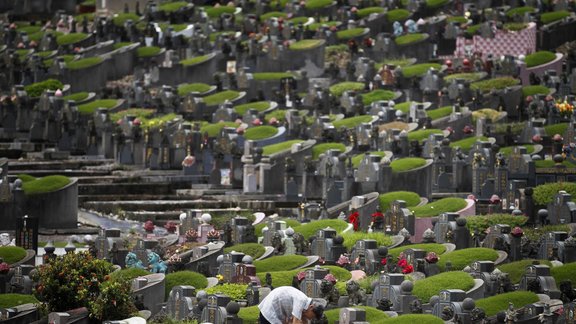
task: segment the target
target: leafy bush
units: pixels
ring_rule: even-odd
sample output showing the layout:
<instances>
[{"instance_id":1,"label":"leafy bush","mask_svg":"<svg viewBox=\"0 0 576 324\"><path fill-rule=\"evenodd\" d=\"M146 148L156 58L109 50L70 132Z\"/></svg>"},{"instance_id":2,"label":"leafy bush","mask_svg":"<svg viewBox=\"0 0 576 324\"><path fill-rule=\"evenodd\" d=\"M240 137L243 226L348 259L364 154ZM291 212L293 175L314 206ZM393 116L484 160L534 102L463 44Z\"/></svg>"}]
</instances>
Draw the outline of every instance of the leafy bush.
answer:
<instances>
[{"instance_id":1,"label":"leafy bush","mask_svg":"<svg viewBox=\"0 0 576 324\"><path fill-rule=\"evenodd\" d=\"M84 100L87 98L88 98L88 92L79 92L77 93L71 94L67 96L63 96L65 97L63 99L67 101L76 101L76 102Z\"/></svg>"},{"instance_id":2,"label":"leafy bush","mask_svg":"<svg viewBox=\"0 0 576 324\"><path fill-rule=\"evenodd\" d=\"M383 320L384 321L379 321L375 324L411 324L415 323L422 324L442 324L445 322L438 317L430 314L406 314L404 315L395 317Z\"/></svg>"},{"instance_id":3,"label":"leafy bush","mask_svg":"<svg viewBox=\"0 0 576 324\"><path fill-rule=\"evenodd\" d=\"M478 119L482 118L486 118L488 120L493 122L497 120L500 115L500 112L494 109L488 108L483 108L472 112L472 120L474 124Z\"/></svg>"},{"instance_id":4,"label":"leafy bush","mask_svg":"<svg viewBox=\"0 0 576 324\"><path fill-rule=\"evenodd\" d=\"M509 263L498 266L498 269L505 273L508 273L510 279L513 284L518 284L525 271L526 267L533 264L536 262L539 264L544 264L552 267L551 262L547 260L539 260L525 259L523 260Z\"/></svg>"},{"instance_id":5,"label":"leafy bush","mask_svg":"<svg viewBox=\"0 0 576 324\"><path fill-rule=\"evenodd\" d=\"M177 1L175 2L171 2L165 3L160 5L158 9L159 11L163 11L166 13L177 11L181 8L186 6L189 4L185 1Z\"/></svg>"},{"instance_id":6,"label":"leafy bush","mask_svg":"<svg viewBox=\"0 0 576 324\"><path fill-rule=\"evenodd\" d=\"M243 284L226 283L214 286L206 289L207 294L222 294L226 295L235 301L238 300L242 300L246 299L246 290L249 285Z\"/></svg>"},{"instance_id":7,"label":"leafy bush","mask_svg":"<svg viewBox=\"0 0 576 324\"><path fill-rule=\"evenodd\" d=\"M94 66L102 62L104 60L100 57L87 57L89 58L85 58L73 61L66 63L66 68L70 70L79 70Z\"/></svg>"},{"instance_id":8,"label":"leafy bush","mask_svg":"<svg viewBox=\"0 0 576 324\"><path fill-rule=\"evenodd\" d=\"M374 13L379 14L384 12L384 8L380 7L366 7L368 8L363 8L358 10L357 12L357 16L360 18L368 17L369 16Z\"/></svg>"},{"instance_id":9,"label":"leafy bush","mask_svg":"<svg viewBox=\"0 0 576 324\"><path fill-rule=\"evenodd\" d=\"M510 225L512 229L517 226L522 226L527 222L528 218L524 216L516 216L509 214L491 214L491 215L466 217L467 222L467 226L471 232L477 231L480 233L484 233L486 229L497 224L505 224Z\"/></svg>"},{"instance_id":10,"label":"leafy bush","mask_svg":"<svg viewBox=\"0 0 576 324\"><path fill-rule=\"evenodd\" d=\"M513 17L516 15L520 16L520 17L524 16L525 13L531 13L535 12L535 9L533 7L527 6L521 6L523 7L519 7L513 8L507 11L506 14L509 17Z\"/></svg>"},{"instance_id":11,"label":"leafy bush","mask_svg":"<svg viewBox=\"0 0 576 324\"><path fill-rule=\"evenodd\" d=\"M550 62L554 60L556 57L555 53L549 52L551 51L540 51L530 54L525 57L525 61L527 68L542 65Z\"/></svg>"},{"instance_id":12,"label":"leafy bush","mask_svg":"<svg viewBox=\"0 0 576 324\"><path fill-rule=\"evenodd\" d=\"M402 21L406 20L410 16L410 12L408 10L404 9L394 9L387 12L387 19L389 23L392 23L398 21Z\"/></svg>"},{"instance_id":13,"label":"leafy bush","mask_svg":"<svg viewBox=\"0 0 576 324\"><path fill-rule=\"evenodd\" d=\"M306 0L305 7L307 9L311 10L323 8L328 6L332 4L333 1L331 0Z\"/></svg>"},{"instance_id":14,"label":"leafy bush","mask_svg":"<svg viewBox=\"0 0 576 324\"><path fill-rule=\"evenodd\" d=\"M133 13L119 13L114 16L112 20L114 25L115 25L119 27L123 27L126 22L126 21L131 20L134 24L139 21L140 17L137 15Z\"/></svg>"},{"instance_id":15,"label":"leafy bush","mask_svg":"<svg viewBox=\"0 0 576 324\"><path fill-rule=\"evenodd\" d=\"M511 77L501 77L480 81L474 82L470 84L471 89L475 90L477 89L484 92L487 92L491 90L497 90L516 85L519 83L519 80Z\"/></svg>"},{"instance_id":16,"label":"leafy bush","mask_svg":"<svg viewBox=\"0 0 576 324\"><path fill-rule=\"evenodd\" d=\"M459 147L464 151L469 151L472 147L477 141L485 141L489 138L482 136L478 136L480 137L473 137L465 138L461 140L453 142L450 143L450 147L457 148L455 147Z\"/></svg>"},{"instance_id":17,"label":"leafy bush","mask_svg":"<svg viewBox=\"0 0 576 324\"><path fill-rule=\"evenodd\" d=\"M364 309L366 313L366 322L372 323L389 317L384 311L381 311L373 307L365 306L355 306L354 308ZM324 312L326 316L329 323L335 323L339 319L339 315L340 309L331 309Z\"/></svg>"},{"instance_id":18,"label":"leafy bush","mask_svg":"<svg viewBox=\"0 0 576 324\"><path fill-rule=\"evenodd\" d=\"M570 12L565 10L559 10L561 11L557 11L542 13L540 16L540 21L544 24L546 24L561 20L569 16L570 16Z\"/></svg>"},{"instance_id":19,"label":"leafy bush","mask_svg":"<svg viewBox=\"0 0 576 324\"><path fill-rule=\"evenodd\" d=\"M154 56L158 55L161 51L161 47L151 46L146 46L144 47L138 47L136 51L138 57L141 58L145 58Z\"/></svg>"},{"instance_id":20,"label":"leafy bush","mask_svg":"<svg viewBox=\"0 0 576 324\"><path fill-rule=\"evenodd\" d=\"M450 289L459 289L467 291L474 286L474 279L467 273L459 271L449 271L451 272L446 272L424 279L416 281L414 283L413 295L414 295L421 299L423 303L428 302L433 295L438 295L441 290ZM441 260L446 259L444 256ZM467 251L467 249L459 251Z\"/></svg>"},{"instance_id":21,"label":"leafy bush","mask_svg":"<svg viewBox=\"0 0 576 324\"><path fill-rule=\"evenodd\" d=\"M362 99L364 105L369 105L376 101L385 100L390 100L394 99L396 95L393 91L385 90L375 90L368 93L364 94L361 95Z\"/></svg>"},{"instance_id":22,"label":"leafy bush","mask_svg":"<svg viewBox=\"0 0 576 324\"><path fill-rule=\"evenodd\" d=\"M458 79L470 81L472 82L480 80L481 78L484 74L481 72L473 72L469 73L456 73L445 76L444 79L447 83L453 80L457 80Z\"/></svg>"},{"instance_id":23,"label":"leafy bush","mask_svg":"<svg viewBox=\"0 0 576 324\"><path fill-rule=\"evenodd\" d=\"M378 246L388 246L392 244L391 238L380 233L375 232L371 233L361 232L356 232L352 231L351 232L347 232L341 234L344 239L344 243L343 244L349 251L353 248L355 243L359 240L366 239L376 240Z\"/></svg>"},{"instance_id":24,"label":"leafy bush","mask_svg":"<svg viewBox=\"0 0 576 324\"><path fill-rule=\"evenodd\" d=\"M390 167L391 167L393 172L401 172L413 170L422 167L426 164L426 160L422 158L402 158L393 161L390 163Z\"/></svg>"},{"instance_id":25,"label":"leafy bush","mask_svg":"<svg viewBox=\"0 0 576 324\"><path fill-rule=\"evenodd\" d=\"M165 298L168 300L169 294L173 287L181 285L187 285L195 287L197 289L202 289L207 288L208 282L205 276L199 273L191 271L179 271L177 272L170 273L165 276Z\"/></svg>"},{"instance_id":26,"label":"leafy bush","mask_svg":"<svg viewBox=\"0 0 576 324\"><path fill-rule=\"evenodd\" d=\"M536 205L545 206L553 201L554 197L559 191L563 190L572 195L573 198L576 197L576 183L564 182L559 182L555 183L549 183L537 186L534 189L533 197Z\"/></svg>"},{"instance_id":27,"label":"leafy bush","mask_svg":"<svg viewBox=\"0 0 576 324\"><path fill-rule=\"evenodd\" d=\"M573 232L570 226L565 224L559 224L557 225L547 225L540 227L528 227L524 228L524 235L529 239L534 242L539 241L546 233L555 231L566 232L570 234Z\"/></svg>"},{"instance_id":28,"label":"leafy bush","mask_svg":"<svg viewBox=\"0 0 576 324\"><path fill-rule=\"evenodd\" d=\"M23 182L22 187L23 190L26 195L34 195L47 193L51 192L56 191L66 186L70 183L70 179L68 177L59 175L53 175L40 178L34 179L36 180Z\"/></svg>"},{"instance_id":29,"label":"leafy bush","mask_svg":"<svg viewBox=\"0 0 576 324\"><path fill-rule=\"evenodd\" d=\"M118 320L126 318L128 314L132 315L137 313L137 308L134 306L131 291L132 286L130 281L114 281L110 280L101 284L99 288L99 292L96 298L89 301L90 316L100 322L107 320Z\"/></svg>"},{"instance_id":30,"label":"leafy bush","mask_svg":"<svg viewBox=\"0 0 576 324\"><path fill-rule=\"evenodd\" d=\"M344 144L340 143L323 143L315 145L314 145L312 149L312 159L314 160L318 160L319 156L328 150L332 149L336 149L341 151L342 153L345 152L346 148Z\"/></svg>"},{"instance_id":31,"label":"leafy bush","mask_svg":"<svg viewBox=\"0 0 576 324\"><path fill-rule=\"evenodd\" d=\"M299 50L306 50L318 47L320 45L324 42L323 41L318 39L304 39L291 44L290 43L289 49L292 50L298 51Z\"/></svg>"},{"instance_id":32,"label":"leafy bush","mask_svg":"<svg viewBox=\"0 0 576 324\"><path fill-rule=\"evenodd\" d=\"M406 78L418 77L424 75L428 70L432 68L436 70L440 70L442 67L440 64L436 63L422 63L404 67L401 69L402 75Z\"/></svg>"},{"instance_id":33,"label":"leafy bush","mask_svg":"<svg viewBox=\"0 0 576 324\"><path fill-rule=\"evenodd\" d=\"M413 131L408 133L408 140L411 141L416 141L416 140L420 142L425 141L423 140L428 139L431 134L443 134L442 130L438 129L421 129L419 130Z\"/></svg>"},{"instance_id":34,"label":"leafy bush","mask_svg":"<svg viewBox=\"0 0 576 324\"><path fill-rule=\"evenodd\" d=\"M254 259L256 259L260 257L264 254L265 250L265 249L261 244L255 243L242 243L244 244L239 244L228 247L224 249L224 253L229 253L233 251L244 253L244 254L249 255Z\"/></svg>"},{"instance_id":35,"label":"leafy bush","mask_svg":"<svg viewBox=\"0 0 576 324\"><path fill-rule=\"evenodd\" d=\"M27 254L25 250L25 249L15 246L1 246L0 249L0 258L2 258L5 263L9 264L13 264L25 258Z\"/></svg>"},{"instance_id":36,"label":"leafy bush","mask_svg":"<svg viewBox=\"0 0 576 324\"><path fill-rule=\"evenodd\" d=\"M536 302L539 301L539 297L535 293L527 291L515 291L477 300L476 303L476 307L481 308L486 312L486 316L493 316L502 311L504 311L509 307L509 303L512 303L516 309L517 309Z\"/></svg>"},{"instance_id":37,"label":"leafy bush","mask_svg":"<svg viewBox=\"0 0 576 324\"><path fill-rule=\"evenodd\" d=\"M69 45L77 43L89 37L89 35L88 34L80 33L69 33L71 34L66 34L58 36L56 39L57 45L62 46Z\"/></svg>"},{"instance_id":38,"label":"leafy bush","mask_svg":"<svg viewBox=\"0 0 576 324\"><path fill-rule=\"evenodd\" d=\"M434 252L438 255L442 254L446 251L446 247L442 244L436 243L424 243L420 244L414 244L402 246L395 248L389 250L387 254L393 256L395 260L400 254L408 249L419 249L423 250L427 252Z\"/></svg>"},{"instance_id":39,"label":"leafy bush","mask_svg":"<svg viewBox=\"0 0 576 324\"><path fill-rule=\"evenodd\" d=\"M411 209L415 217L428 217L437 216L443 213L448 212L456 212L466 207L467 203L464 199L452 197L447 197L422 206L418 206Z\"/></svg>"},{"instance_id":40,"label":"leafy bush","mask_svg":"<svg viewBox=\"0 0 576 324\"><path fill-rule=\"evenodd\" d=\"M494 261L498 258L498 254L495 250L487 248L467 248L469 249L458 250L444 254L442 258L439 260L438 265L440 269L444 270L447 262L452 262L452 270L462 270L473 262L478 261Z\"/></svg>"},{"instance_id":41,"label":"leafy bush","mask_svg":"<svg viewBox=\"0 0 576 324\"><path fill-rule=\"evenodd\" d=\"M444 106L446 107L441 107L436 109L430 110L426 112L429 118L433 120L449 116L452 112L452 106Z\"/></svg>"},{"instance_id":42,"label":"leafy bush","mask_svg":"<svg viewBox=\"0 0 576 324\"><path fill-rule=\"evenodd\" d=\"M379 195L380 207L382 212L387 211L390 207L391 203L396 200L404 200L407 207L417 206L420 202L420 195L414 192L404 191L396 191L394 192L390 192L383 194Z\"/></svg>"},{"instance_id":43,"label":"leafy bush","mask_svg":"<svg viewBox=\"0 0 576 324\"><path fill-rule=\"evenodd\" d=\"M293 228L295 232L301 233L306 239L316 234L318 230L328 227L334 228L338 234L348 227L348 223L342 220L330 219L327 220L318 220L300 225Z\"/></svg>"},{"instance_id":44,"label":"leafy bush","mask_svg":"<svg viewBox=\"0 0 576 324\"><path fill-rule=\"evenodd\" d=\"M203 98L204 102L207 106L211 106L220 104L225 102L226 100L231 101L239 97L240 93L236 91L230 90L226 90L212 95L207 96Z\"/></svg>"},{"instance_id":45,"label":"leafy bush","mask_svg":"<svg viewBox=\"0 0 576 324\"><path fill-rule=\"evenodd\" d=\"M10 308L21 305L30 303L33 304L38 304L39 302L33 295L23 294L16 294L8 293L6 294L0 294L0 308L5 309Z\"/></svg>"},{"instance_id":46,"label":"leafy bush","mask_svg":"<svg viewBox=\"0 0 576 324\"><path fill-rule=\"evenodd\" d=\"M551 268L551 274L554 278L556 282L558 285L562 282L567 280L571 281L573 285L576 283L576 262L571 262L573 263L568 263L563 265L559 267L555 267Z\"/></svg>"},{"instance_id":47,"label":"leafy bush","mask_svg":"<svg viewBox=\"0 0 576 324\"><path fill-rule=\"evenodd\" d=\"M362 154L358 154L352 157L352 164L354 168L358 168L363 159L365 155L364 153L360 153ZM378 157L383 157L387 154L383 151L373 151L369 152L365 152L368 153L371 155L380 156Z\"/></svg>"},{"instance_id":48,"label":"leafy bush","mask_svg":"<svg viewBox=\"0 0 576 324\"><path fill-rule=\"evenodd\" d=\"M102 108L109 109L114 107L118 104L118 100L114 99L102 99L100 100L96 100L92 102L88 103L78 106L78 112L81 114L93 114L98 108Z\"/></svg>"},{"instance_id":49,"label":"leafy bush","mask_svg":"<svg viewBox=\"0 0 576 324\"><path fill-rule=\"evenodd\" d=\"M287 72L260 72L258 73L253 73L252 75L254 80L261 81L277 80L281 80L283 78L294 77L294 74Z\"/></svg>"},{"instance_id":50,"label":"leafy bush","mask_svg":"<svg viewBox=\"0 0 576 324\"><path fill-rule=\"evenodd\" d=\"M297 140L292 140L279 143L265 146L263 148L263 155L270 155L291 149L292 145L298 143L302 143L303 141L304 140L300 140L296 139Z\"/></svg>"},{"instance_id":51,"label":"leafy bush","mask_svg":"<svg viewBox=\"0 0 576 324\"><path fill-rule=\"evenodd\" d=\"M407 34L399 36L395 38L395 41L397 45L405 45L410 44L421 41L422 40L426 38L427 34L421 33L414 33L412 34Z\"/></svg>"},{"instance_id":52,"label":"leafy bush","mask_svg":"<svg viewBox=\"0 0 576 324\"><path fill-rule=\"evenodd\" d=\"M262 260L256 261L253 263L256 268L256 272L270 272L295 269L305 264L308 260L305 256L299 255L283 255L281 256L276 256Z\"/></svg>"},{"instance_id":53,"label":"leafy bush","mask_svg":"<svg viewBox=\"0 0 576 324\"><path fill-rule=\"evenodd\" d=\"M337 30L336 35L339 40L347 40L351 39L355 37L358 37L364 34L366 30L366 28L351 28L353 29L349 29L338 31Z\"/></svg>"},{"instance_id":54,"label":"leafy bush","mask_svg":"<svg viewBox=\"0 0 576 324\"><path fill-rule=\"evenodd\" d=\"M546 129L546 134L552 136L556 134L558 134L562 135L565 133L568 126L568 123L560 123L558 124L553 124L544 126L545 131Z\"/></svg>"},{"instance_id":55,"label":"leafy bush","mask_svg":"<svg viewBox=\"0 0 576 324\"><path fill-rule=\"evenodd\" d=\"M278 133L278 129L276 127L272 126L259 126L255 127L251 127L246 130L244 135L246 140L260 140L269 138L274 136Z\"/></svg>"},{"instance_id":56,"label":"leafy bush","mask_svg":"<svg viewBox=\"0 0 576 324\"><path fill-rule=\"evenodd\" d=\"M180 65L181 64L184 66L190 66L194 65L199 64L208 60L211 56L209 55L202 55L204 56L199 56L190 58L183 60L180 61Z\"/></svg>"},{"instance_id":57,"label":"leafy bush","mask_svg":"<svg viewBox=\"0 0 576 324\"><path fill-rule=\"evenodd\" d=\"M330 93L336 97L341 97L345 91L353 90L356 91L362 91L365 87L364 83L360 82L341 82L334 85L330 86L329 91L330 89Z\"/></svg>"},{"instance_id":58,"label":"leafy bush","mask_svg":"<svg viewBox=\"0 0 576 324\"><path fill-rule=\"evenodd\" d=\"M202 126L200 130L201 134L207 133L209 137L216 137L223 127L232 127L236 128L238 126L236 123L232 122L218 122L220 123L211 124L207 124L203 126Z\"/></svg>"},{"instance_id":59,"label":"leafy bush","mask_svg":"<svg viewBox=\"0 0 576 324\"><path fill-rule=\"evenodd\" d=\"M354 128L358 126L363 123L367 123L371 121L373 119L372 116L368 115L359 115L361 116L357 116L346 118L332 122L333 126L337 129L339 129L343 127L348 128Z\"/></svg>"},{"instance_id":60,"label":"leafy bush","mask_svg":"<svg viewBox=\"0 0 576 324\"><path fill-rule=\"evenodd\" d=\"M64 85L60 81L53 79L47 79L47 80L35 83L28 85L24 88L28 95L32 98L36 98L40 97L45 90L50 90L54 91L60 89L62 89Z\"/></svg>"},{"instance_id":61,"label":"leafy bush","mask_svg":"<svg viewBox=\"0 0 576 324\"><path fill-rule=\"evenodd\" d=\"M145 276L150 274L150 272L144 269L134 268L126 268L118 271L116 271L110 274L110 278L111 280L122 281L130 281L138 277Z\"/></svg>"}]
</instances>

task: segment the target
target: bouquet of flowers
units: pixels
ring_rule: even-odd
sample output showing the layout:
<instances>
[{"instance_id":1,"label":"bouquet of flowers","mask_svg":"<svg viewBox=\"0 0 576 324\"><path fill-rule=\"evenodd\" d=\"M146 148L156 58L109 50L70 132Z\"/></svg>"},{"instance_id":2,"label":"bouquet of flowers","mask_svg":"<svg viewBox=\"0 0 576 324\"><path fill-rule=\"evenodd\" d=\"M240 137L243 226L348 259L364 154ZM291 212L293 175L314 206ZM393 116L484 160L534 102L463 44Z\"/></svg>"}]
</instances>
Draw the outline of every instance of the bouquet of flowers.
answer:
<instances>
[{"instance_id":1,"label":"bouquet of flowers","mask_svg":"<svg viewBox=\"0 0 576 324\"><path fill-rule=\"evenodd\" d=\"M555 106L559 114L563 117L568 117L572 115L574 109L574 105L570 104L565 97L564 101L560 101L556 102Z\"/></svg>"}]
</instances>

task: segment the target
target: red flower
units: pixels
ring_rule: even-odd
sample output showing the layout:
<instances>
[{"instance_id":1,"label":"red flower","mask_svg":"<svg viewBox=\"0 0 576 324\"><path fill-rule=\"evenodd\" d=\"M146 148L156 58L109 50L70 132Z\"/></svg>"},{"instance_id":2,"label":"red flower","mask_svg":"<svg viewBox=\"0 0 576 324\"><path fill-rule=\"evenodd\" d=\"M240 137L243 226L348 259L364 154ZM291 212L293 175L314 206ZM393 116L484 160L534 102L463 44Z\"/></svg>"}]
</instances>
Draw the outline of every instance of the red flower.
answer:
<instances>
[{"instance_id":1,"label":"red flower","mask_svg":"<svg viewBox=\"0 0 576 324\"><path fill-rule=\"evenodd\" d=\"M408 264L406 260L407 259L403 259L399 260L397 265L402 268L406 268L404 267L408 266Z\"/></svg>"},{"instance_id":2,"label":"red flower","mask_svg":"<svg viewBox=\"0 0 576 324\"><path fill-rule=\"evenodd\" d=\"M381 265L385 266L387 263L387 258L382 258L380 264L381 262Z\"/></svg>"},{"instance_id":3,"label":"red flower","mask_svg":"<svg viewBox=\"0 0 576 324\"><path fill-rule=\"evenodd\" d=\"M359 214L357 211L353 213L349 216L349 223L353 224L354 230L354 231L358 231L359 227Z\"/></svg>"},{"instance_id":4,"label":"red flower","mask_svg":"<svg viewBox=\"0 0 576 324\"><path fill-rule=\"evenodd\" d=\"M376 211L378 212L373 213L371 216L373 220L373 221L380 218L383 218L384 216L382 212Z\"/></svg>"},{"instance_id":5,"label":"red flower","mask_svg":"<svg viewBox=\"0 0 576 324\"><path fill-rule=\"evenodd\" d=\"M413 272L414 270L413 266L411 265L407 265L407 266L403 268L402 273L404 274L408 274Z\"/></svg>"}]
</instances>

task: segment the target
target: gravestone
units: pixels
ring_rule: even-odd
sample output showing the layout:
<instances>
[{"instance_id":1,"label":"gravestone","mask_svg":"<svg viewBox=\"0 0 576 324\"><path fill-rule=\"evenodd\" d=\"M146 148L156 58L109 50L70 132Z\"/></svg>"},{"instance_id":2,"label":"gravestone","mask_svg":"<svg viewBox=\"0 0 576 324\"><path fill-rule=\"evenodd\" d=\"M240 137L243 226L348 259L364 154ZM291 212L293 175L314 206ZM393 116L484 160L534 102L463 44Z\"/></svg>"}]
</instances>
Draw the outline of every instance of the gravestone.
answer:
<instances>
[{"instance_id":1,"label":"gravestone","mask_svg":"<svg viewBox=\"0 0 576 324\"><path fill-rule=\"evenodd\" d=\"M391 208L385 213L384 218L384 223L387 228L390 227L390 229L394 234L405 228L410 234L415 235L415 217L412 213L406 206L406 202L401 200L396 200L391 203Z\"/></svg>"},{"instance_id":2,"label":"gravestone","mask_svg":"<svg viewBox=\"0 0 576 324\"><path fill-rule=\"evenodd\" d=\"M338 323L341 324L359 324L368 323L366 320L366 312L364 309L352 308L347 307L345 308L341 308L339 312L339 319Z\"/></svg>"},{"instance_id":3,"label":"gravestone","mask_svg":"<svg viewBox=\"0 0 576 324\"><path fill-rule=\"evenodd\" d=\"M550 298L555 299L560 298L560 292L557 288L555 280L551 275L549 266L544 265L531 265L527 267L525 272L521 279L518 290L531 291L535 293L543 294L547 294Z\"/></svg>"},{"instance_id":4,"label":"gravestone","mask_svg":"<svg viewBox=\"0 0 576 324\"><path fill-rule=\"evenodd\" d=\"M170 292L167 304L167 308L168 316L172 319L178 320L182 320L187 319L195 304L197 302L195 297L196 293L195 287L191 286L174 286Z\"/></svg>"},{"instance_id":5,"label":"gravestone","mask_svg":"<svg viewBox=\"0 0 576 324\"><path fill-rule=\"evenodd\" d=\"M559 191L555 196L552 202L548 204L549 217L548 217L550 224L554 225L561 224L567 224L571 223L576 222L576 203L573 202L570 194L564 191Z\"/></svg>"},{"instance_id":6,"label":"gravestone","mask_svg":"<svg viewBox=\"0 0 576 324\"><path fill-rule=\"evenodd\" d=\"M541 239L538 251L538 258L544 260L560 260L560 250L563 245L563 241L565 241L568 237L568 233L559 231L546 233L542 239Z\"/></svg>"},{"instance_id":7,"label":"gravestone","mask_svg":"<svg viewBox=\"0 0 576 324\"><path fill-rule=\"evenodd\" d=\"M16 245L21 247L25 249L29 249L37 251L38 245L38 232L39 224L37 218L28 217L26 214L24 217L17 219L16 233L15 236L16 241Z\"/></svg>"},{"instance_id":8,"label":"gravestone","mask_svg":"<svg viewBox=\"0 0 576 324\"><path fill-rule=\"evenodd\" d=\"M206 322L216 324L224 324L227 317L226 307L230 300L229 296L221 295L209 295L208 297L207 304L204 308L202 312L201 318L201 322Z\"/></svg>"},{"instance_id":9,"label":"gravestone","mask_svg":"<svg viewBox=\"0 0 576 324\"><path fill-rule=\"evenodd\" d=\"M304 279L300 284L300 290L305 293L308 297L313 298L318 298L322 295L321 288L322 280L328 273L329 275L329 270L323 268L318 267L306 270Z\"/></svg>"}]
</instances>

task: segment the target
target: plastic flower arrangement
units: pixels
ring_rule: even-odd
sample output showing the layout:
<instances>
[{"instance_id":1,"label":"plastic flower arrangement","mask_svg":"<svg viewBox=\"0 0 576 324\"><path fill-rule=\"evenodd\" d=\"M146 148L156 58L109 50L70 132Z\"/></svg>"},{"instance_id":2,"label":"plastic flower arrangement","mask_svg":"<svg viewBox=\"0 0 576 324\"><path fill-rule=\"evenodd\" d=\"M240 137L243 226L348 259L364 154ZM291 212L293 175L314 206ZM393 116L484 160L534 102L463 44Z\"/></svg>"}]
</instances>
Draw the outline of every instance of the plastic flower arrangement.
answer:
<instances>
[{"instance_id":1,"label":"plastic flower arrangement","mask_svg":"<svg viewBox=\"0 0 576 324\"><path fill-rule=\"evenodd\" d=\"M10 267L6 262L2 262L1 264L0 262L0 274L7 274L9 272L10 268Z\"/></svg>"},{"instance_id":2,"label":"plastic flower arrangement","mask_svg":"<svg viewBox=\"0 0 576 324\"><path fill-rule=\"evenodd\" d=\"M155 227L152 221L150 220L149 220L145 222L144 226L144 230L147 232L153 232L153 231Z\"/></svg>"},{"instance_id":3,"label":"plastic flower arrangement","mask_svg":"<svg viewBox=\"0 0 576 324\"><path fill-rule=\"evenodd\" d=\"M439 258L435 252L429 252L425 258L425 261L430 264L434 264L438 262L439 260Z\"/></svg>"},{"instance_id":4,"label":"plastic flower arrangement","mask_svg":"<svg viewBox=\"0 0 576 324\"><path fill-rule=\"evenodd\" d=\"M170 233L174 233L176 231L177 227L176 223L172 221L170 221L166 223L168 224L163 225L165 226L163 227Z\"/></svg>"},{"instance_id":5,"label":"plastic flower arrangement","mask_svg":"<svg viewBox=\"0 0 576 324\"><path fill-rule=\"evenodd\" d=\"M356 211L350 215L348 221L353 225L354 229L354 231L358 231L359 227L359 213Z\"/></svg>"},{"instance_id":6,"label":"plastic flower arrangement","mask_svg":"<svg viewBox=\"0 0 576 324\"><path fill-rule=\"evenodd\" d=\"M568 102L566 98L562 101L557 101L555 105L556 108L559 114L563 117L568 117L572 115L573 114L574 106Z\"/></svg>"},{"instance_id":7,"label":"plastic flower arrangement","mask_svg":"<svg viewBox=\"0 0 576 324\"><path fill-rule=\"evenodd\" d=\"M414 272L414 269L412 265L408 263L404 255L402 253L399 257L399 260L397 264L398 267L401 268L401 272L404 274L408 274Z\"/></svg>"},{"instance_id":8,"label":"plastic flower arrangement","mask_svg":"<svg viewBox=\"0 0 576 324\"><path fill-rule=\"evenodd\" d=\"M195 157L190 155L187 155L182 162L182 166L185 167L190 167L194 164L195 160Z\"/></svg>"},{"instance_id":9,"label":"plastic flower arrangement","mask_svg":"<svg viewBox=\"0 0 576 324\"><path fill-rule=\"evenodd\" d=\"M326 280L332 283L332 284L336 284L337 280L335 276L332 274L327 274L324 278L324 280Z\"/></svg>"},{"instance_id":10,"label":"plastic flower arrangement","mask_svg":"<svg viewBox=\"0 0 576 324\"><path fill-rule=\"evenodd\" d=\"M297 276L298 281L302 282L301 281L306 277L306 273L303 271L302 271L298 273Z\"/></svg>"},{"instance_id":11,"label":"plastic flower arrangement","mask_svg":"<svg viewBox=\"0 0 576 324\"><path fill-rule=\"evenodd\" d=\"M337 265L342 267L346 267L347 266L351 263L349 257L343 254L341 254L339 258L336 262Z\"/></svg>"}]
</instances>

